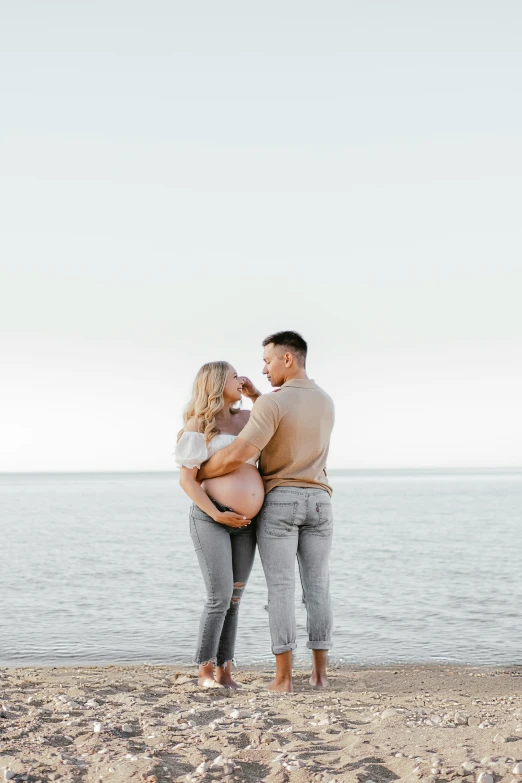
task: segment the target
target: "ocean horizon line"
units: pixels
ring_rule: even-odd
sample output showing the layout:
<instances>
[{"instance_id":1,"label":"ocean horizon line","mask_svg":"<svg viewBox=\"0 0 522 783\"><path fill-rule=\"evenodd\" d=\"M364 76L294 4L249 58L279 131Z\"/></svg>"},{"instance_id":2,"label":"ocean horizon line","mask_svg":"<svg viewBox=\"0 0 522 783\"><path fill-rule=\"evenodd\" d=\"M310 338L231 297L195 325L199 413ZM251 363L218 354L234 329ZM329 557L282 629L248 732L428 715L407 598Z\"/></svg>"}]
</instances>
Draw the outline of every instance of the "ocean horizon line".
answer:
<instances>
[{"instance_id":1,"label":"ocean horizon line","mask_svg":"<svg viewBox=\"0 0 522 783\"><path fill-rule=\"evenodd\" d=\"M409 473L413 474L460 473L465 474L488 473L522 473L522 466L495 466L486 465L482 466L464 466L388 467L332 468L328 469L328 475L355 474L400 474ZM77 470L38 470L16 471L0 471L0 476L33 476L80 475L163 475L179 474L179 469L173 468L168 470L148 469L105 469L97 470L93 469Z\"/></svg>"}]
</instances>

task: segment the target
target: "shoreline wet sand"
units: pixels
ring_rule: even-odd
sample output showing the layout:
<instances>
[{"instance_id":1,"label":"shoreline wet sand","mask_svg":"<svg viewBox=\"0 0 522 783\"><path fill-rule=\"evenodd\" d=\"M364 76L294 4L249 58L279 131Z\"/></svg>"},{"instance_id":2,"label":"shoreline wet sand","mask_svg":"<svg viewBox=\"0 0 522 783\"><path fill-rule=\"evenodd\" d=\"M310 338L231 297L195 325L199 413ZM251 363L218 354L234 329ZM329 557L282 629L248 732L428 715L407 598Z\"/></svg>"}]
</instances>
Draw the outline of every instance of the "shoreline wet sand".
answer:
<instances>
[{"instance_id":1,"label":"shoreline wet sand","mask_svg":"<svg viewBox=\"0 0 522 783\"><path fill-rule=\"evenodd\" d=\"M273 675L272 668L238 668L233 675L245 685L241 691L199 689L192 667L133 665L98 666L1 668L0 673L0 774L4 779L32 783L54 781L169 783L175 781L296 781L383 783L396 780L433 782L460 779L482 783L522 781L522 667L472 667L436 665L341 666L330 671L330 688L316 691L308 683L308 671L295 669L294 695L272 694L265 690Z\"/></svg>"}]
</instances>

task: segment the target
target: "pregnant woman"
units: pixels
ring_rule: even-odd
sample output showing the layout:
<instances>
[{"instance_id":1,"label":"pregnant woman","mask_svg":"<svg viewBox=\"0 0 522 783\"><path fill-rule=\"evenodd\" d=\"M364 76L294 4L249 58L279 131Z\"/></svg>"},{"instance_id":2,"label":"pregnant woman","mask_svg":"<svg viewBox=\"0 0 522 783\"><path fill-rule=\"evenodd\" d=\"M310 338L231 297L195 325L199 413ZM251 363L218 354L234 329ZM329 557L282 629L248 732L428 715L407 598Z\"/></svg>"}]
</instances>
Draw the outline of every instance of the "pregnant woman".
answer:
<instances>
[{"instance_id":1,"label":"pregnant woman","mask_svg":"<svg viewBox=\"0 0 522 783\"><path fill-rule=\"evenodd\" d=\"M199 371L195 379L192 397L184 416L185 424L179 435L175 454L180 473L180 485L193 502L190 512L190 531L206 587L207 596L200 623L195 662L199 664L198 683L204 687L239 687L231 675L237 629L239 604L253 564L257 536L251 519L260 511L264 498L263 482L256 466L258 455L226 475L198 482L197 473L200 466L218 450L227 446L236 438L248 421L251 412L241 410L238 405L243 394L253 399L260 395L248 380L240 378L232 366L225 361L206 363Z\"/></svg>"}]
</instances>

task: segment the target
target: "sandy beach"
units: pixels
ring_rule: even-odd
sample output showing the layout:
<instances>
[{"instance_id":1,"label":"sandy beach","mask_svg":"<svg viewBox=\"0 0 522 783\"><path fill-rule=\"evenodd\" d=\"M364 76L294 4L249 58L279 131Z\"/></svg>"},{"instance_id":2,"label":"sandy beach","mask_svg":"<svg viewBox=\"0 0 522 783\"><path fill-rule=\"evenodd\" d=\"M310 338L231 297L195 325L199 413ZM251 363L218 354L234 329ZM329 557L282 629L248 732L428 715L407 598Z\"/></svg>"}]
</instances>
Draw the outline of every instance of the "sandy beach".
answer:
<instances>
[{"instance_id":1,"label":"sandy beach","mask_svg":"<svg viewBox=\"0 0 522 783\"><path fill-rule=\"evenodd\" d=\"M212 780L302 782L423 780L431 783L463 777L481 783L522 780L522 668L493 669L439 666L400 666L363 669L346 667L331 670L329 690L317 691L309 686L306 671L296 670L294 695L271 694L264 689L271 678L271 670L238 669L237 678L245 685L241 691L199 690L192 669L161 666L111 666L74 668L17 668L0 670L0 772L5 780L24 781L148 781L208 781Z\"/></svg>"}]
</instances>

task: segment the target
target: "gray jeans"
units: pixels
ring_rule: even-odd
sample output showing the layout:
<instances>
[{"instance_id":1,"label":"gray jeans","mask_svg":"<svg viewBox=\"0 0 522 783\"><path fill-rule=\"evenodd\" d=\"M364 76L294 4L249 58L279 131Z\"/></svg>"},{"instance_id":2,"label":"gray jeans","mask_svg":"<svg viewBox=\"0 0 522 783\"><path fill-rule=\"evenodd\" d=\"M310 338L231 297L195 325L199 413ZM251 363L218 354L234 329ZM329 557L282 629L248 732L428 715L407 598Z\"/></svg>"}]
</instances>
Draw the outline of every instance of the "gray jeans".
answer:
<instances>
[{"instance_id":1,"label":"gray jeans","mask_svg":"<svg viewBox=\"0 0 522 783\"><path fill-rule=\"evenodd\" d=\"M207 596L200 623L195 662L201 664L213 661L220 667L233 659L237 632L239 607L244 588L251 572L255 554L256 543L255 522L243 528L232 528L216 522L196 505L192 505L190 512L190 531L206 587Z\"/></svg>"},{"instance_id":2,"label":"gray jeans","mask_svg":"<svg viewBox=\"0 0 522 783\"><path fill-rule=\"evenodd\" d=\"M268 589L268 608L273 654L279 654L296 648L295 595L295 559L297 554L305 605L307 610L307 627L309 638L307 645L310 649L331 649L332 616L329 585L329 556L331 548L333 529L333 517L330 495L322 489L298 487L277 487L266 495L262 509L257 518L257 541Z\"/></svg>"}]
</instances>

